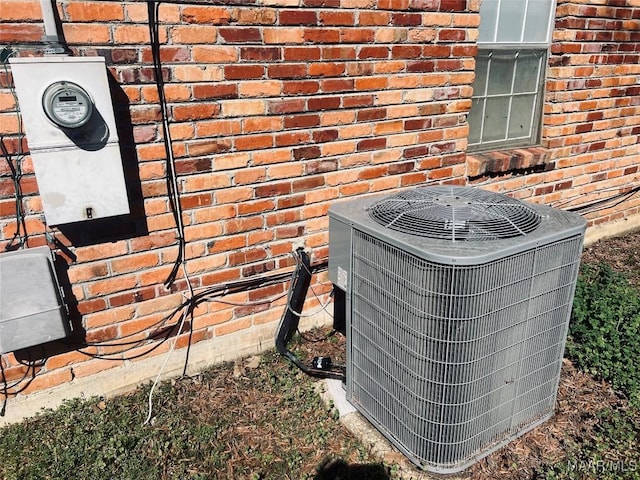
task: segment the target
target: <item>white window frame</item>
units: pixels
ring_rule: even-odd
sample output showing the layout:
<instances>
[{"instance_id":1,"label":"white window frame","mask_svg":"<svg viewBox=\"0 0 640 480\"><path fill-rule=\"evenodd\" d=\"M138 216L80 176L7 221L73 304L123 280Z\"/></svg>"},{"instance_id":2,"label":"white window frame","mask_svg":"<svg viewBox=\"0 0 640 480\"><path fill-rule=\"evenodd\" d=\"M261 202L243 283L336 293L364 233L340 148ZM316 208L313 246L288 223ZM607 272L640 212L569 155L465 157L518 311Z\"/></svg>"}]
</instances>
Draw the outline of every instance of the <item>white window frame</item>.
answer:
<instances>
[{"instance_id":1,"label":"white window frame","mask_svg":"<svg viewBox=\"0 0 640 480\"><path fill-rule=\"evenodd\" d=\"M481 16L476 61L476 76L473 86L472 106L469 116L469 137L468 152L490 151L508 148L539 145L544 97L544 86L555 13L556 0L482 0L480 11ZM516 89L516 74L519 62L523 66L525 59L531 59L538 55L538 69L534 87L521 92ZM491 93L491 78L496 78L498 61L513 62L511 79L501 84L503 91ZM508 23L513 20L511 15L506 15L505 11L519 5L522 18L516 18L516 22L522 22L514 28ZM541 19L540 14L548 16L544 25L536 25L535 20ZM519 103L524 112L515 107L514 103ZM521 120L520 131L517 120ZM495 105L503 110L497 111ZM526 116L530 109L530 117ZM529 104L522 108L523 103ZM494 105L493 109L487 105ZM507 103L500 104L501 100Z\"/></svg>"}]
</instances>

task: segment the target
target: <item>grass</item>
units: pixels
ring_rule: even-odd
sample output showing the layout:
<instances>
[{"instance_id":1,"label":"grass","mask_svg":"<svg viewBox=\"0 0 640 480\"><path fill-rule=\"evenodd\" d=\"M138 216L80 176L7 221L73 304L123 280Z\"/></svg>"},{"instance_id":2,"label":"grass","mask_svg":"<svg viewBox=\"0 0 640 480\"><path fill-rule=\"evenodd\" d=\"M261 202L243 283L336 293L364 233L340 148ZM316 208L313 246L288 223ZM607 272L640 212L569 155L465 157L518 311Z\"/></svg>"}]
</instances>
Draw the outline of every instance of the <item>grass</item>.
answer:
<instances>
[{"instance_id":1,"label":"grass","mask_svg":"<svg viewBox=\"0 0 640 480\"><path fill-rule=\"evenodd\" d=\"M626 276L613 270L611 266L605 263L594 265L583 265L577 286L567 346L567 352L580 368L612 383L614 388L628 396L632 404L640 408L640 344L638 337L640 330L640 289L631 284Z\"/></svg>"},{"instance_id":2,"label":"grass","mask_svg":"<svg viewBox=\"0 0 640 480\"><path fill-rule=\"evenodd\" d=\"M164 382L156 388L152 421L146 425L148 385L128 395L110 399L71 400L61 407L0 430L0 478L9 480L82 479L212 479L255 480L262 479L369 480L398 479L397 465L386 465L370 451L368 446L351 435L337 419L337 413L323 404L316 389L318 384L272 352L212 368L198 376ZM640 301L636 270L629 280L606 265L592 262L581 269L566 353L583 372L565 368L560 390L558 414L546 425L529 433L535 439L522 438L471 468L474 479L640 480L640 410L638 406ZM339 351L342 347L332 336L329 347Z\"/></svg>"},{"instance_id":3,"label":"grass","mask_svg":"<svg viewBox=\"0 0 640 480\"><path fill-rule=\"evenodd\" d=\"M0 477L8 480L79 479L289 479L321 478L317 471L330 455L375 476L360 477L387 479L386 469L372 456L367 447L350 435L321 401L313 381L286 363L272 351L241 363L220 365L195 378L180 379L161 384L156 391L153 420L146 425L148 386L131 394L107 401L99 399L69 401L55 411L46 411L36 417L3 429L0 441Z\"/></svg>"}]
</instances>

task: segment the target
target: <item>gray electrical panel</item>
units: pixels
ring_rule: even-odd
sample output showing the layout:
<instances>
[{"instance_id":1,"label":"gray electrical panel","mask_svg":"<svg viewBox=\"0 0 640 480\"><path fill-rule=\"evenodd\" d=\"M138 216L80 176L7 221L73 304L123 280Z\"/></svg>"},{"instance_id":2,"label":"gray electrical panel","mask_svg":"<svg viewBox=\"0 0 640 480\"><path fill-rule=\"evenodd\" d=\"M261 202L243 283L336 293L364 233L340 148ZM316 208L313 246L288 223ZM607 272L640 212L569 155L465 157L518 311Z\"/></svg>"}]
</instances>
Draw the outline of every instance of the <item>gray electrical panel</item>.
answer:
<instances>
[{"instance_id":1,"label":"gray electrical panel","mask_svg":"<svg viewBox=\"0 0 640 480\"><path fill-rule=\"evenodd\" d=\"M10 352L41 344L68 336L70 332L66 309L63 303L50 249L45 246L0 254L0 353Z\"/></svg>"}]
</instances>

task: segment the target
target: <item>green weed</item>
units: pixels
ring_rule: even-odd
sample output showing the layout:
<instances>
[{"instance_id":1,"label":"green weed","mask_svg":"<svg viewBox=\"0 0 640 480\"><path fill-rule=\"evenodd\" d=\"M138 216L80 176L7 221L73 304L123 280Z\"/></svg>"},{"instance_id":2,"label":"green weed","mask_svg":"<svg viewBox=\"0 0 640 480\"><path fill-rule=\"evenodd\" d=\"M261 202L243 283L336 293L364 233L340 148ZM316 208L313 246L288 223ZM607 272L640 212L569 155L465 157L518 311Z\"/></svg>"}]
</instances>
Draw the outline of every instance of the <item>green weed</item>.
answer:
<instances>
[{"instance_id":1,"label":"green weed","mask_svg":"<svg viewBox=\"0 0 640 480\"><path fill-rule=\"evenodd\" d=\"M584 265L581 270L577 285L567 345L567 353L580 369L611 382L614 388L630 398L631 403L640 406L640 329L640 290L633 286L624 275L614 271L608 264L602 263L596 266Z\"/></svg>"}]
</instances>

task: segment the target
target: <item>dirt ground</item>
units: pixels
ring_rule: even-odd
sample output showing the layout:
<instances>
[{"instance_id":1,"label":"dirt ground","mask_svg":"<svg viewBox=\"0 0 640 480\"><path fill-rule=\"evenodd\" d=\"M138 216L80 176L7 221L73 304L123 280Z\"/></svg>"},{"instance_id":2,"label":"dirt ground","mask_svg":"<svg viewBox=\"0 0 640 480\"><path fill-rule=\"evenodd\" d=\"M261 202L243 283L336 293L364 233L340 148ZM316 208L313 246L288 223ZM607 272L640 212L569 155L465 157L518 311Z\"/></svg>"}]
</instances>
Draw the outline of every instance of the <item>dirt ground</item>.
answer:
<instances>
[{"instance_id":1,"label":"dirt ground","mask_svg":"<svg viewBox=\"0 0 640 480\"><path fill-rule=\"evenodd\" d=\"M583 262L592 263L597 263L603 261L610 263L615 270L627 274L636 285L640 286L640 225L636 230L630 233L621 236L599 241L585 248L582 258Z\"/></svg>"}]
</instances>

